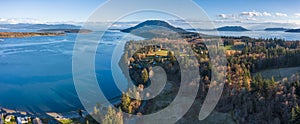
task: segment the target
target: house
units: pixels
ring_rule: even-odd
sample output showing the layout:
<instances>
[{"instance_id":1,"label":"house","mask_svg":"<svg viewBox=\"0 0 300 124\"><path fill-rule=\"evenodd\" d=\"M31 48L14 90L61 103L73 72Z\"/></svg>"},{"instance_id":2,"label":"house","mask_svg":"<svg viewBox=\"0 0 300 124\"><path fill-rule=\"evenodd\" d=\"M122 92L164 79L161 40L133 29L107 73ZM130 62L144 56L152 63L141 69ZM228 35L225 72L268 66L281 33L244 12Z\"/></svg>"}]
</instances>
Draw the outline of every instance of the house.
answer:
<instances>
[{"instance_id":1,"label":"house","mask_svg":"<svg viewBox=\"0 0 300 124\"><path fill-rule=\"evenodd\" d=\"M29 121L29 117L17 117L17 124L27 124Z\"/></svg>"}]
</instances>

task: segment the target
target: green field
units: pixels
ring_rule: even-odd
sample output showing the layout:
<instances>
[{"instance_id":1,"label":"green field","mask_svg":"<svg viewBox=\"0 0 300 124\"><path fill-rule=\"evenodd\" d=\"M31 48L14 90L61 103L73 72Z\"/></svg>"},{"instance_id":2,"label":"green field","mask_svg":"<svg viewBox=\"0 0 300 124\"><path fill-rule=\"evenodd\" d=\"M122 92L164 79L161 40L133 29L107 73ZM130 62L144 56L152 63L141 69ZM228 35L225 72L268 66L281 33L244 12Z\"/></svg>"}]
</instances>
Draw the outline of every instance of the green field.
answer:
<instances>
[{"instance_id":1,"label":"green field","mask_svg":"<svg viewBox=\"0 0 300 124\"><path fill-rule=\"evenodd\" d=\"M157 55L160 56L167 56L168 54L168 50L160 50L162 51L157 51L147 55L151 56Z\"/></svg>"},{"instance_id":2,"label":"green field","mask_svg":"<svg viewBox=\"0 0 300 124\"><path fill-rule=\"evenodd\" d=\"M275 80L275 81L279 81L283 79L284 78L289 78L295 75L296 74L300 74L300 67L292 67L288 68L284 68L270 69L264 70L253 74L255 75L260 74L264 77L262 78L266 78L271 79L272 77L273 76Z\"/></svg>"},{"instance_id":3,"label":"green field","mask_svg":"<svg viewBox=\"0 0 300 124\"><path fill-rule=\"evenodd\" d=\"M244 42L239 42L234 45L227 45L225 46L225 50L242 50L244 48L245 44Z\"/></svg>"}]
</instances>

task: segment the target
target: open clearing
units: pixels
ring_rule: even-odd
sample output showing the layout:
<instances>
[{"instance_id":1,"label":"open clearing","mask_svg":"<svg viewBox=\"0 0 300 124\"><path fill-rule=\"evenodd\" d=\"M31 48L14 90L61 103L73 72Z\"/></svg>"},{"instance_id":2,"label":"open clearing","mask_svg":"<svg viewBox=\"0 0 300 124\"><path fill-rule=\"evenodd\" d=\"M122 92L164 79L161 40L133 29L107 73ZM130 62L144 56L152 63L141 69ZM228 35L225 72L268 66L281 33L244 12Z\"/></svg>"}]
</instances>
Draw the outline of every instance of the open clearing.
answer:
<instances>
[{"instance_id":1,"label":"open clearing","mask_svg":"<svg viewBox=\"0 0 300 124\"><path fill-rule=\"evenodd\" d=\"M285 68L269 69L265 70L257 72L258 73L254 73L254 75L256 75L260 73L263 77L264 78L266 78L271 79L273 75L275 80L275 81L279 81L283 79L284 78L289 78L296 74L300 74L300 67L291 67L289 68Z\"/></svg>"}]
</instances>

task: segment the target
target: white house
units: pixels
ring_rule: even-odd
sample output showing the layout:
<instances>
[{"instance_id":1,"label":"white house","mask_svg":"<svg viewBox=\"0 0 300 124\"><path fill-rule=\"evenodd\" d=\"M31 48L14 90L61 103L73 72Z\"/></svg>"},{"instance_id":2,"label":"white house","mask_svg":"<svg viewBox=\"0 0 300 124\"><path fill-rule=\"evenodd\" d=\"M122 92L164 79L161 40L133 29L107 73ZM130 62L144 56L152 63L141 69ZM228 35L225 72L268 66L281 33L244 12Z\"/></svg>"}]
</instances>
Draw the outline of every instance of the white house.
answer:
<instances>
[{"instance_id":1,"label":"white house","mask_svg":"<svg viewBox=\"0 0 300 124\"><path fill-rule=\"evenodd\" d=\"M20 124L27 124L29 121L28 122L29 118L27 117L17 117L17 123Z\"/></svg>"}]
</instances>

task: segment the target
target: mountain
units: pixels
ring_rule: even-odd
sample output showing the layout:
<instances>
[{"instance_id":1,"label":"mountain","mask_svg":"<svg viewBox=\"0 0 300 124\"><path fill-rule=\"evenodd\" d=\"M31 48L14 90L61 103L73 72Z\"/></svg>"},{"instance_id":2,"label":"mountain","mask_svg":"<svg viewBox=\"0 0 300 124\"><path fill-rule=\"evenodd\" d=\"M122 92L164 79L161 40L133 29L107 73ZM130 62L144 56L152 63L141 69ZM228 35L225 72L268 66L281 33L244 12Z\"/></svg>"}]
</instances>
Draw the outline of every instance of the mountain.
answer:
<instances>
[{"instance_id":1,"label":"mountain","mask_svg":"<svg viewBox=\"0 0 300 124\"><path fill-rule=\"evenodd\" d=\"M289 29L291 30L286 30L285 32L298 33L300 33L300 29Z\"/></svg>"},{"instance_id":2,"label":"mountain","mask_svg":"<svg viewBox=\"0 0 300 124\"><path fill-rule=\"evenodd\" d=\"M0 28L7 29L79 29L80 27L81 26L77 26L68 24L30 24L24 23L20 23L18 24L0 24Z\"/></svg>"},{"instance_id":3,"label":"mountain","mask_svg":"<svg viewBox=\"0 0 300 124\"><path fill-rule=\"evenodd\" d=\"M136 25L136 26L121 30L121 32L128 33L129 33L146 38L164 38L168 37L171 38L186 37L198 35L197 33L189 32L181 28L175 27L166 22L159 20L149 20Z\"/></svg>"},{"instance_id":4,"label":"mountain","mask_svg":"<svg viewBox=\"0 0 300 124\"><path fill-rule=\"evenodd\" d=\"M154 26L158 26L166 28L171 30L175 32L186 32L185 30L181 28L177 28L173 26L172 26L166 22L165 21L157 20L150 20L143 22L133 27L121 30L122 32L129 33L137 29L142 28Z\"/></svg>"},{"instance_id":5,"label":"mountain","mask_svg":"<svg viewBox=\"0 0 300 124\"><path fill-rule=\"evenodd\" d=\"M263 30L266 31L285 31L290 29L282 28L267 28Z\"/></svg>"},{"instance_id":6,"label":"mountain","mask_svg":"<svg viewBox=\"0 0 300 124\"><path fill-rule=\"evenodd\" d=\"M222 31L251 31L241 26L225 26L223 27L218 28L215 30Z\"/></svg>"}]
</instances>

